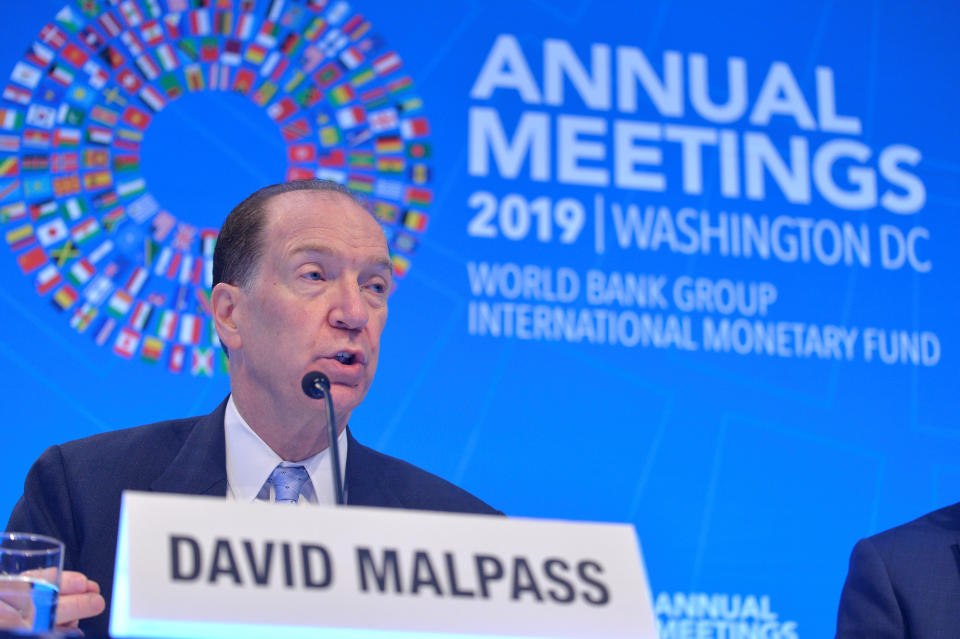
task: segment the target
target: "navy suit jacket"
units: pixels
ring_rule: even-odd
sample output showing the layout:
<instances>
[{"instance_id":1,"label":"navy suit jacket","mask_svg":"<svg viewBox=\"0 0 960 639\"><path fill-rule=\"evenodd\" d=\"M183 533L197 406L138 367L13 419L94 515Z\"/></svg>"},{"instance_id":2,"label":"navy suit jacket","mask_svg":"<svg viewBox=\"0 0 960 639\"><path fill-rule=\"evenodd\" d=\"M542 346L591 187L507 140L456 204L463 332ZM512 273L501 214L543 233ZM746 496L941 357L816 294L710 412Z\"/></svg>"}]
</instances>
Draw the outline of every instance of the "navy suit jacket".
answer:
<instances>
[{"instance_id":1,"label":"navy suit jacket","mask_svg":"<svg viewBox=\"0 0 960 639\"><path fill-rule=\"evenodd\" d=\"M848 576L842 592L838 615L837 639L955 639L960 636L960 504L954 504L903 525L858 542L852 552Z\"/></svg>"},{"instance_id":2,"label":"navy suit jacket","mask_svg":"<svg viewBox=\"0 0 960 639\"><path fill-rule=\"evenodd\" d=\"M224 430L225 400L213 413L203 416L164 422L101 434L47 449L34 464L26 478L24 492L11 514L6 530L46 534L62 540L65 545L64 569L81 571L99 583L108 608L103 614L80 623L82 629L94 635L107 635L121 497L123 489L198 495L226 496L227 485ZM346 479L349 505L359 505L470 513L501 514L483 502L445 480L405 462L377 452L356 442L349 433Z\"/></svg>"}]
</instances>

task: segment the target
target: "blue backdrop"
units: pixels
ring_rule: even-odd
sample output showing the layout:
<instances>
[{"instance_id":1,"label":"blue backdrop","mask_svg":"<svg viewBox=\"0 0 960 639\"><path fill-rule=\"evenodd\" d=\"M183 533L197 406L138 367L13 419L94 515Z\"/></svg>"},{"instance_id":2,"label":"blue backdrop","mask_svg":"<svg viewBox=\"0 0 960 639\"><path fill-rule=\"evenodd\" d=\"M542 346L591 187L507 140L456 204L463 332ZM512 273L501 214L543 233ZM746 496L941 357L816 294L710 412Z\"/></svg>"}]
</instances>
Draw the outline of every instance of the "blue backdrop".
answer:
<instances>
[{"instance_id":1,"label":"blue backdrop","mask_svg":"<svg viewBox=\"0 0 960 639\"><path fill-rule=\"evenodd\" d=\"M367 195L390 238L400 284L393 297L377 381L351 425L360 440L438 473L513 515L632 522L641 538L664 638L750 627L782 638L829 636L851 546L857 539L958 500L960 433L956 428L957 330L955 219L960 199L956 102L960 8L953 2L609 2L528 0L432 3L153 0L5 3L0 24L0 65L9 73L0 107L0 302L6 462L0 474L0 511L12 508L30 463L51 444L111 429L211 410L228 391L227 379L205 309L212 234L230 208L255 187L310 174L340 180Z\"/></svg>"}]
</instances>

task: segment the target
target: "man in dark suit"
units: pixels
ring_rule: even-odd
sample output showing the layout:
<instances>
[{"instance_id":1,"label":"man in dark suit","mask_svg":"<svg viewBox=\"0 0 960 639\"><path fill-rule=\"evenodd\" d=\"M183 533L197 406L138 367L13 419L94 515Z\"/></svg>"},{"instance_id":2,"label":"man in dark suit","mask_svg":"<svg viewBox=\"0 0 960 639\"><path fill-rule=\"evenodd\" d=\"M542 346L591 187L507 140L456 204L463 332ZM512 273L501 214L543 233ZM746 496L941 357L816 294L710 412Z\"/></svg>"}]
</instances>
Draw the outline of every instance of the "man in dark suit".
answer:
<instances>
[{"instance_id":1,"label":"man in dark suit","mask_svg":"<svg viewBox=\"0 0 960 639\"><path fill-rule=\"evenodd\" d=\"M860 541L853 549L847 579L842 592L838 615L836 639L953 639L960 635L960 504L955 504L928 514L908 523Z\"/></svg>"},{"instance_id":2,"label":"man in dark suit","mask_svg":"<svg viewBox=\"0 0 960 639\"><path fill-rule=\"evenodd\" d=\"M110 601L121 491L126 489L223 496L236 500L267 499L292 503L329 503L333 479L325 405L304 395L300 379L314 369L329 377L340 448L346 450L345 466L340 468L349 504L493 514L498 512L464 491L433 475L356 443L346 428L351 414L364 398L376 373L380 336L387 318L387 299L392 287L392 264L381 227L347 190L330 182L311 180L271 186L254 193L231 212L220 231L214 257L213 317L220 340L230 357L231 394L211 415L159 423L100 435L48 449L29 472L23 496L11 515L7 530L40 532L65 541L65 569L57 620L60 628L78 627L105 635L109 616L101 613Z\"/></svg>"}]
</instances>

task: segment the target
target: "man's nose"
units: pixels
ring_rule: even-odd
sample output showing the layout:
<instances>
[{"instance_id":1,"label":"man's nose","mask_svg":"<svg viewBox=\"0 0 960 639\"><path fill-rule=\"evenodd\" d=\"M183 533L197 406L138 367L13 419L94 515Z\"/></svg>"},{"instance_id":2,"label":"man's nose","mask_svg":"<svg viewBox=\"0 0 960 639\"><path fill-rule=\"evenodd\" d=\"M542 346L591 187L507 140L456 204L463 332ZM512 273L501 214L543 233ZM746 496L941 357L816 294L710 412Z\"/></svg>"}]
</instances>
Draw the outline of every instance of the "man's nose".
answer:
<instances>
[{"instance_id":1,"label":"man's nose","mask_svg":"<svg viewBox=\"0 0 960 639\"><path fill-rule=\"evenodd\" d=\"M369 311L362 295L361 287L355 279L343 278L336 285L335 296L330 312L330 323L336 327L352 330L358 330L363 328L369 320Z\"/></svg>"}]
</instances>

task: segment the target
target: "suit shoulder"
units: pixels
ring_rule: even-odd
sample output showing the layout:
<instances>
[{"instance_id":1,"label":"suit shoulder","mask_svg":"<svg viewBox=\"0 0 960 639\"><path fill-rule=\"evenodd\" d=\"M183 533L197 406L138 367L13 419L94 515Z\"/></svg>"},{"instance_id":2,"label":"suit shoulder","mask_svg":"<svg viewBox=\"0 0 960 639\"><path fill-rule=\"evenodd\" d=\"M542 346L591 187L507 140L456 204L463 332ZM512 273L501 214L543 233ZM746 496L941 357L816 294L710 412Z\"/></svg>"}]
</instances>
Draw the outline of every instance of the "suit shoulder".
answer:
<instances>
[{"instance_id":1,"label":"suit shoulder","mask_svg":"<svg viewBox=\"0 0 960 639\"><path fill-rule=\"evenodd\" d=\"M901 548L925 543L931 540L948 537L952 539L960 532L960 502L926 514L913 520L874 535L862 541L872 545L882 554L894 552Z\"/></svg>"},{"instance_id":2,"label":"suit shoulder","mask_svg":"<svg viewBox=\"0 0 960 639\"><path fill-rule=\"evenodd\" d=\"M397 499L400 506L404 508L477 514L503 514L465 490L442 478L407 462L364 446L353 440L350 444L350 455L356 455L363 463L363 481L379 480Z\"/></svg>"},{"instance_id":3,"label":"suit shoulder","mask_svg":"<svg viewBox=\"0 0 960 639\"><path fill-rule=\"evenodd\" d=\"M165 451L176 452L201 417L191 417L180 419L164 421L106 432L67 442L59 446L61 454L68 460L92 457L100 459L134 456L143 453L162 456Z\"/></svg>"}]
</instances>

